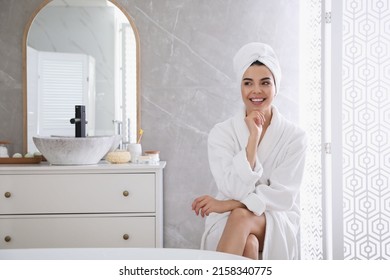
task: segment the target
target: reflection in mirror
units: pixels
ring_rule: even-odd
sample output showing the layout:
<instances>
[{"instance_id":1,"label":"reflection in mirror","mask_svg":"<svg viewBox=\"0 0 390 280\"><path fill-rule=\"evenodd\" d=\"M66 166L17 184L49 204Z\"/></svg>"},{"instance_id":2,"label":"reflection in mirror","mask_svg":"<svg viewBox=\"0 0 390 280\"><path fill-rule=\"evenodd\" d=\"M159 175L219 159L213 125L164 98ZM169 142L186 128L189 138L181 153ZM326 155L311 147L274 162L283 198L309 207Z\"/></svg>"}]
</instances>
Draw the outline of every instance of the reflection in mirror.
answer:
<instances>
[{"instance_id":1,"label":"reflection in mirror","mask_svg":"<svg viewBox=\"0 0 390 280\"><path fill-rule=\"evenodd\" d=\"M25 151L32 152L37 151L31 137L36 135L45 136L55 135L64 136L74 136L75 130L74 124L70 124L70 119L75 117L75 105L85 105L88 124L86 130L88 136L121 134L124 143L136 141L139 120L138 71L138 36L134 25L129 16L119 9L114 1L98 0L79 1L73 0L54 0L44 2L30 23L26 26L25 39L25 100L26 118L25 123L26 137L25 142Z\"/></svg>"}]
</instances>

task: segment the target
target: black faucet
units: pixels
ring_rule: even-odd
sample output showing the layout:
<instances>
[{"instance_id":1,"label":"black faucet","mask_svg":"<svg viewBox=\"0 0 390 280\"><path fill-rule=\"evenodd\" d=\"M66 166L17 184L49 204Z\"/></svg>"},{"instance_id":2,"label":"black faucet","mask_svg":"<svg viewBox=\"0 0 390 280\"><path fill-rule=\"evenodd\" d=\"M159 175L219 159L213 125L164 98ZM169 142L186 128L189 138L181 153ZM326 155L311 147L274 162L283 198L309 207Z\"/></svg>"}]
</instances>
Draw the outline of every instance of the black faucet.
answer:
<instances>
[{"instance_id":1,"label":"black faucet","mask_svg":"<svg viewBox=\"0 0 390 280\"><path fill-rule=\"evenodd\" d=\"M86 124L88 123L86 120L85 106L83 105L75 105L75 118L70 119L70 123L75 124L75 136L78 137L86 137Z\"/></svg>"}]
</instances>

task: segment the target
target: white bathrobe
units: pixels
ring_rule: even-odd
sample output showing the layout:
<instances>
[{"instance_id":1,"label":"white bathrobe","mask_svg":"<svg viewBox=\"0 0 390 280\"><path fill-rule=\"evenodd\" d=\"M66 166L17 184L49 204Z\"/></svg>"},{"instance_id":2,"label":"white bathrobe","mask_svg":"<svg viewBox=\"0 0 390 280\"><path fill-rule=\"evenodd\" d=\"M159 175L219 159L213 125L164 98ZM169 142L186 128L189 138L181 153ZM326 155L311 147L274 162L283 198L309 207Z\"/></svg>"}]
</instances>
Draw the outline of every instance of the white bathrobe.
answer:
<instances>
[{"instance_id":1,"label":"white bathrobe","mask_svg":"<svg viewBox=\"0 0 390 280\"><path fill-rule=\"evenodd\" d=\"M232 199L240 201L251 211L258 216L265 213L266 221L266 229L264 245L261 259L298 259L298 247L297 238L299 227L299 191L303 173L305 153L307 143L304 131L283 117L273 105L271 122L259 146L254 171L250 166L246 156L246 148L249 135L249 131L245 122L245 113L244 109L233 117L224 122L217 124L210 132L208 142L209 164L218 189L217 199L223 200ZM201 247L207 250L215 250L220 238L230 212L221 214L213 213L207 217Z\"/></svg>"}]
</instances>

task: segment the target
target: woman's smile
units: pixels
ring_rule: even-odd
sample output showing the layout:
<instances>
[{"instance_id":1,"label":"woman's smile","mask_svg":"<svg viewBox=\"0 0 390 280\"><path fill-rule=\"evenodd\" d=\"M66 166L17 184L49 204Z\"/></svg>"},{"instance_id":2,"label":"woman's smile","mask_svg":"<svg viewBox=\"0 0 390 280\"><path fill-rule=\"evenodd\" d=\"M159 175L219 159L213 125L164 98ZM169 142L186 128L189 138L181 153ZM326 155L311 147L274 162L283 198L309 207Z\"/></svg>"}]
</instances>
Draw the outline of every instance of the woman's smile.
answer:
<instances>
[{"instance_id":1,"label":"woman's smile","mask_svg":"<svg viewBox=\"0 0 390 280\"><path fill-rule=\"evenodd\" d=\"M262 105L263 103L266 99L267 98L252 97L254 98L249 98L249 99L252 103L253 105L258 106Z\"/></svg>"}]
</instances>

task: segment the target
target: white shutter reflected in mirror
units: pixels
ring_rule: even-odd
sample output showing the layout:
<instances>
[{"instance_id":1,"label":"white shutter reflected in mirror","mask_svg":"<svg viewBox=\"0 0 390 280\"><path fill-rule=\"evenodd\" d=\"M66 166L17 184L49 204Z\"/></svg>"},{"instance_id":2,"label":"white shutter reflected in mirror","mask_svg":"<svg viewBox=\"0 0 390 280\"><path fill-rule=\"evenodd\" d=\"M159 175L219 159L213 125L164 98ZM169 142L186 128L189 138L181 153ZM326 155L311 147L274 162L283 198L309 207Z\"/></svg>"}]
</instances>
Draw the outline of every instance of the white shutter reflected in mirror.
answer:
<instances>
[{"instance_id":1,"label":"white shutter reflected in mirror","mask_svg":"<svg viewBox=\"0 0 390 280\"><path fill-rule=\"evenodd\" d=\"M122 100L122 114L121 118L123 122L123 139L122 137L124 143L132 143L136 142L137 135L137 131L130 128L136 127L137 113L135 110L131 111L125 108L130 108L132 103L133 104L137 103L136 85L136 73L133 69L132 65L135 65L136 62L135 57L136 59L135 49L126 47L126 46L135 44L135 39L134 34L129 23L124 23L121 25L122 43L122 60L121 58L122 66L122 92L121 96Z\"/></svg>"},{"instance_id":2,"label":"white shutter reflected in mirror","mask_svg":"<svg viewBox=\"0 0 390 280\"><path fill-rule=\"evenodd\" d=\"M94 130L94 107L95 93L94 89L95 63L93 57L84 54L49 52L36 51L30 48L30 53L36 55L36 65L29 64L30 69L29 78L32 77L38 81L38 85L32 93L38 98L32 98L29 100L36 100L36 104L30 104L29 116L34 115L39 124L36 128L37 134L47 136L51 135L70 136L74 136L74 127L69 120L75 116L75 105L85 105L87 109L87 120L93 120L86 125L90 136ZM29 151L34 151L34 146L29 146ZM35 123L31 117L31 125ZM32 73L35 72L35 77Z\"/></svg>"}]
</instances>

